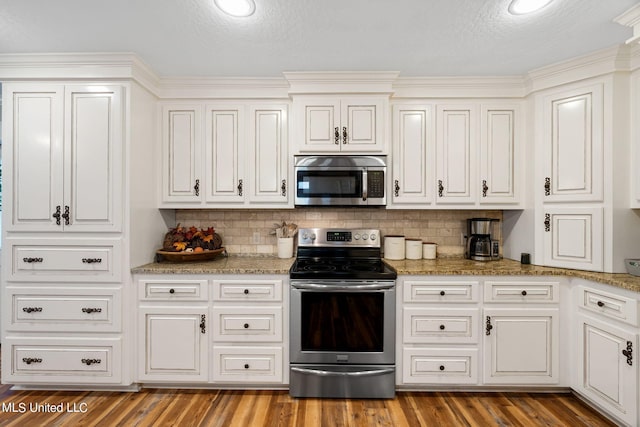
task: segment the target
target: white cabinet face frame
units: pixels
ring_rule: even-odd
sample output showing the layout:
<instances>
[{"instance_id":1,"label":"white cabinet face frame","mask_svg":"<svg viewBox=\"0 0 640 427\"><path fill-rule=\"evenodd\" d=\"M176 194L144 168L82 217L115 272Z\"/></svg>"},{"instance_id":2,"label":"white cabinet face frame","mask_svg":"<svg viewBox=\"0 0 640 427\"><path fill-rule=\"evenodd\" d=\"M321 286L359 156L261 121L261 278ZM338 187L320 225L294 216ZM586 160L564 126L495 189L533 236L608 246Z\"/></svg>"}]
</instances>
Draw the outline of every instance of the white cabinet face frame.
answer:
<instances>
[{"instance_id":1,"label":"white cabinet face frame","mask_svg":"<svg viewBox=\"0 0 640 427\"><path fill-rule=\"evenodd\" d=\"M603 208L550 208L546 205L544 209L542 230L544 246L544 265L558 267L596 271L603 271L604 265L603 241L604 235Z\"/></svg>"},{"instance_id":2,"label":"white cabinet face frame","mask_svg":"<svg viewBox=\"0 0 640 427\"><path fill-rule=\"evenodd\" d=\"M249 166L250 188L249 203L269 203L283 205L288 205L293 199L290 194L293 189L289 178L288 155L288 105L254 105L249 108L250 122L250 150Z\"/></svg>"},{"instance_id":3,"label":"white cabinet face frame","mask_svg":"<svg viewBox=\"0 0 640 427\"><path fill-rule=\"evenodd\" d=\"M162 194L162 200L166 202L200 202L203 198L205 181L202 172L202 107L201 105L163 105L161 114L162 128L161 132L163 140Z\"/></svg>"},{"instance_id":4,"label":"white cabinet face frame","mask_svg":"<svg viewBox=\"0 0 640 427\"><path fill-rule=\"evenodd\" d=\"M520 110L516 105L511 106L495 104L497 105L482 105L481 111L480 164L480 186L478 190L480 194L479 199L479 204L506 203L518 203L519 177L522 172L517 170L521 165L519 158L519 146L522 142L522 137L518 131Z\"/></svg>"},{"instance_id":5,"label":"white cabinet face frame","mask_svg":"<svg viewBox=\"0 0 640 427\"><path fill-rule=\"evenodd\" d=\"M542 177L535 187L543 193L543 202L598 201L603 201L604 143L604 96L602 83L589 86L544 96L543 106L537 108L541 110L543 124L541 139L538 145L543 149Z\"/></svg>"},{"instance_id":6,"label":"white cabinet face frame","mask_svg":"<svg viewBox=\"0 0 640 427\"><path fill-rule=\"evenodd\" d=\"M435 195L436 203L449 204L475 204L478 184L476 180L476 168L477 162L476 155L478 110L476 106L466 106L462 105L454 106L438 105L437 110L436 137L436 172Z\"/></svg>"},{"instance_id":7,"label":"white cabinet face frame","mask_svg":"<svg viewBox=\"0 0 640 427\"><path fill-rule=\"evenodd\" d=\"M244 202L248 188L244 171L244 165L245 159L243 147L245 140L245 116L244 106L220 105L208 105L205 110L206 118L206 137L205 146L206 158L205 162L206 168L206 202Z\"/></svg>"},{"instance_id":8,"label":"white cabinet face frame","mask_svg":"<svg viewBox=\"0 0 640 427\"><path fill-rule=\"evenodd\" d=\"M393 133L392 148L393 156L392 160L393 178L391 189L393 204L431 204L433 199L433 171L435 163L434 156L434 130L432 106L426 105L400 105L393 105Z\"/></svg>"}]
</instances>

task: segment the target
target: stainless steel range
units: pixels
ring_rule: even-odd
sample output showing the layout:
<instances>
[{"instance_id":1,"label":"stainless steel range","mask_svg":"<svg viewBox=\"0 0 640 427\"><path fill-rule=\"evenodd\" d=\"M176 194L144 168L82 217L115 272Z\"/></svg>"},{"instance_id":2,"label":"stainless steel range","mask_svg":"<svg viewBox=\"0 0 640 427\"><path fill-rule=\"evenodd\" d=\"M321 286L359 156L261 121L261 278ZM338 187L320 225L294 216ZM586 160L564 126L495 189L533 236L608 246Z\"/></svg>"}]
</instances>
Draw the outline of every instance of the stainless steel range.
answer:
<instances>
[{"instance_id":1,"label":"stainless steel range","mask_svg":"<svg viewBox=\"0 0 640 427\"><path fill-rule=\"evenodd\" d=\"M299 230L297 258L290 271L290 395L296 397L361 398L392 398L395 394L395 286L396 272L381 260L380 230L366 229L328 229L313 228Z\"/></svg>"}]
</instances>

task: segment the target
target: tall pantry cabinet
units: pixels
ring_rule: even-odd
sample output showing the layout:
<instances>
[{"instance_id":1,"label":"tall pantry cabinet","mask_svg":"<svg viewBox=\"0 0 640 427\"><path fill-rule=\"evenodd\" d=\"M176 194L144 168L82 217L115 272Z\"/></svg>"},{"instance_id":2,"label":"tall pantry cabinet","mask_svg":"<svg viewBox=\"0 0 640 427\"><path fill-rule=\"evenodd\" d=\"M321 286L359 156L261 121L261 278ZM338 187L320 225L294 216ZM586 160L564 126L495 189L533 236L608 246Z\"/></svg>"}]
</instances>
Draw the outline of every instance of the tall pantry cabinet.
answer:
<instances>
[{"instance_id":1,"label":"tall pantry cabinet","mask_svg":"<svg viewBox=\"0 0 640 427\"><path fill-rule=\"evenodd\" d=\"M3 175L2 321L2 383L43 388L49 385L89 388L126 388L132 384L134 376L128 360L133 354L129 301L133 301L129 270L132 263L148 262L153 258L148 249L158 246L146 236L159 237L166 226L156 208L156 202L145 188L152 188L155 175L154 162L149 159L155 132L155 98L135 81L83 80L19 82L3 75Z\"/></svg>"}]
</instances>

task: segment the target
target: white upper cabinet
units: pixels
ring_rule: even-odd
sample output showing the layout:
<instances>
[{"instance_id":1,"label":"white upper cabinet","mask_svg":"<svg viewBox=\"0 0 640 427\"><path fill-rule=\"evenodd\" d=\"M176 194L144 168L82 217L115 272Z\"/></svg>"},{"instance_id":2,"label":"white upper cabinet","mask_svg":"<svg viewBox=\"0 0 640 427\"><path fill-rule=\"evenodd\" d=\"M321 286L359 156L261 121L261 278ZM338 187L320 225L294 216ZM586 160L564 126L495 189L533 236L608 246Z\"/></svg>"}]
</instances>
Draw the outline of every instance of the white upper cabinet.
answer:
<instances>
[{"instance_id":1,"label":"white upper cabinet","mask_svg":"<svg viewBox=\"0 0 640 427\"><path fill-rule=\"evenodd\" d=\"M52 85L6 84L3 90L12 107L7 109L8 134L14 139L7 146L6 152L13 165L12 185L6 188L7 208L12 209L11 222L5 226L12 231L115 232L121 231L122 217L122 147L123 129L122 90L120 86L102 85Z\"/></svg>"},{"instance_id":2,"label":"white upper cabinet","mask_svg":"<svg viewBox=\"0 0 640 427\"><path fill-rule=\"evenodd\" d=\"M433 145L433 125L432 110L431 106L423 105L393 105L393 149L392 166L393 170L392 195L393 205L431 204L433 198L432 173L434 162Z\"/></svg>"},{"instance_id":3,"label":"white upper cabinet","mask_svg":"<svg viewBox=\"0 0 640 427\"><path fill-rule=\"evenodd\" d=\"M636 71L631 78L631 150L632 156L630 160L632 165L631 170L631 187L632 191L631 198L631 208L640 208L640 168L636 167L640 164L640 71Z\"/></svg>"},{"instance_id":4,"label":"white upper cabinet","mask_svg":"<svg viewBox=\"0 0 640 427\"><path fill-rule=\"evenodd\" d=\"M201 169L202 163L202 128L202 107L197 105L163 105L162 110L163 168L162 182L163 188L162 194L164 202L200 202L202 198L202 190L204 186L203 177Z\"/></svg>"},{"instance_id":5,"label":"white upper cabinet","mask_svg":"<svg viewBox=\"0 0 640 427\"><path fill-rule=\"evenodd\" d=\"M205 171L206 177L205 201L210 202L243 202L246 194L244 170L244 158L245 129L244 106L220 105L210 105L206 107Z\"/></svg>"},{"instance_id":6,"label":"white upper cabinet","mask_svg":"<svg viewBox=\"0 0 640 427\"><path fill-rule=\"evenodd\" d=\"M520 158L519 153L520 135L518 131L519 123L517 123L519 112L518 106L498 105L483 105L481 109L480 165L480 190L479 204L506 203L519 203L518 190L520 183L517 168L521 165L517 162Z\"/></svg>"},{"instance_id":7,"label":"white upper cabinet","mask_svg":"<svg viewBox=\"0 0 640 427\"><path fill-rule=\"evenodd\" d=\"M537 108L542 111L542 126L538 144L543 150L541 169L544 182L536 183L536 188L544 192L544 202L570 202L603 201L603 126L604 122L603 107L603 87L600 83L546 95L541 101L543 106Z\"/></svg>"},{"instance_id":8,"label":"white upper cabinet","mask_svg":"<svg viewBox=\"0 0 640 427\"><path fill-rule=\"evenodd\" d=\"M296 123L296 140L300 141L296 147L298 152L305 153L340 152L366 152L377 153L385 151L385 121L387 98L378 96L328 97L309 97L299 96L294 101L294 111Z\"/></svg>"},{"instance_id":9,"label":"white upper cabinet","mask_svg":"<svg viewBox=\"0 0 640 427\"><path fill-rule=\"evenodd\" d=\"M249 112L251 125L249 134L250 148L249 167L250 187L249 200L253 203L265 203L287 205L292 198L290 193L291 189L289 177L288 158L288 122L287 118L288 106L284 105L252 105Z\"/></svg>"},{"instance_id":10,"label":"white upper cabinet","mask_svg":"<svg viewBox=\"0 0 640 427\"><path fill-rule=\"evenodd\" d=\"M437 109L436 138L436 202L444 204L475 204L476 190L475 178L477 161L476 157L477 133L477 117L478 113L476 105L457 105L453 106L439 105Z\"/></svg>"}]
</instances>

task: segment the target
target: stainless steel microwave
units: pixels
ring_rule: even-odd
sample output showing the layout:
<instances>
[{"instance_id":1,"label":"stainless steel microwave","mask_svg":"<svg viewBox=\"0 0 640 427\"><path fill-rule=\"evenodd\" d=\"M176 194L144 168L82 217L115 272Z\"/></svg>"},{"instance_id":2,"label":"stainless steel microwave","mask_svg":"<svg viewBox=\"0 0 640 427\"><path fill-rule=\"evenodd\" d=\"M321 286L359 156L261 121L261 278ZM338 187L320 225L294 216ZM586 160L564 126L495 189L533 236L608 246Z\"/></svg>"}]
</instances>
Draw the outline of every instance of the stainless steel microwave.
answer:
<instances>
[{"instance_id":1,"label":"stainless steel microwave","mask_svg":"<svg viewBox=\"0 0 640 427\"><path fill-rule=\"evenodd\" d=\"M329 155L309 155L305 156L294 156L295 186L295 206L386 206L386 156L350 155L335 156Z\"/></svg>"}]
</instances>

